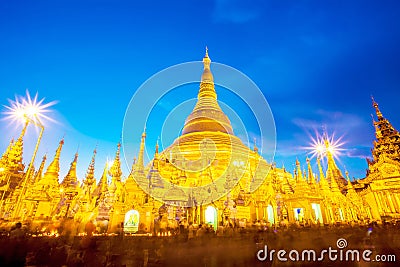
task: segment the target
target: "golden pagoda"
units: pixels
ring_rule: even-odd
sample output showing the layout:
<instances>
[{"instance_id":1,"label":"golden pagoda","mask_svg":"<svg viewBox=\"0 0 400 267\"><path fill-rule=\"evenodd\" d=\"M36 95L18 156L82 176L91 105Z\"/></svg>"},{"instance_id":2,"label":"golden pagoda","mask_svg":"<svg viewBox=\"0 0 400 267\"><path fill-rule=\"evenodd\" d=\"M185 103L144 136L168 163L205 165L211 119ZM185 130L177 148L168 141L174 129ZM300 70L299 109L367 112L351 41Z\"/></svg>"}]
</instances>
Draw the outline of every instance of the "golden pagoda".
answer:
<instances>
[{"instance_id":1,"label":"golden pagoda","mask_svg":"<svg viewBox=\"0 0 400 267\"><path fill-rule=\"evenodd\" d=\"M373 118L373 124L375 128L375 135L376 139L373 143L372 155L374 159L368 160L368 166L367 177L354 183L355 189L363 199L371 205L372 220L381 220L396 219L400 218L400 134L383 115L378 105L372 97L372 104L375 110L378 121Z\"/></svg>"},{"instance_id":2,"label":"golden pagoda","mask_svg":"<svg viewBox=\"0 0 400 267\"><path fill-rule=\"evenodd\" d=\"M148 164L144 165L144 151L146 139L146 130L141 136L139 153L133 163L131 172L126 176L122 173L120 154L122 144L118 143L113 164L105 164L101 177L95 177L95 160L97 149L93 152L83 183L79 182L76 173L78 153L74 156L67 175L59 182L59 164L64 140L60 141L53 160L43 175L45 155L38 170L27 176L22 156L26 124L16 141L12 140L0 160L0 217L7 222L30 220L51 223L64 219L74 220L79 226L77 231L82 232L87 222L92 221L97 225L100 232L135 232L139 229L157 234L165 234L166 228L173 229L183 219L196 224L203 223L211 224L215 229L220 224L233 224L241 228L257 221L262 221L271 226L294 224L329 224L380 221L400 217L400 134L381 113L377 103L373 101L378 121L374 121L376 139L372 153L374 158L368 161L368 172L366 178L351 182L348 173L344 177L333 156L331 144L326 135L325 139L327 169L323 169L320 156L316 161L316 173L313 169L311 159L305 158L306 168L302 169L300 160L296 159L294 173L277 167L275 163L265 161L256 145L251 148L235 135L230 121L218 103L211 66L211 61L207 48L203 61L203 71L195 105L185 121L181 135L165 150L160 151L157 141L153 158ZM135 225L125 226L125 217L134 214L138 220Z\"/></svg>"}]
</instances>

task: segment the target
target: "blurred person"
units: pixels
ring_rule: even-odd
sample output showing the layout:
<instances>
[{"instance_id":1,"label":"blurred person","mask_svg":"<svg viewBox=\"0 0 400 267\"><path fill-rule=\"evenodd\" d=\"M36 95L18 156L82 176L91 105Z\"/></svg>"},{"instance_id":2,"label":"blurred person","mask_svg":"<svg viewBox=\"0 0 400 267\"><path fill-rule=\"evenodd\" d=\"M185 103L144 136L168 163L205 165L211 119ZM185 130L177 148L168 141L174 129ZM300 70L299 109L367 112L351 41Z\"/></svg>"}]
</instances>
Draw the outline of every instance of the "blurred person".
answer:
<instances>
[{"instance_id":1,"label":"blurred person","mask_svg":"<svg viewBox=\"0 0 400 267\"><path fill-rule=\"evenodd\" d=\"M201 224L199 224L199 227L196 233L196 236L200 238L203 237L206 231L205 226Z\"/></svg>"},{"instance_id":2,"label":"blurred person","mask_svg":"<svg viewBox=\"0 0 400 267\"><path fill-rule=\"evenodd\" d=\"M190 222L188 228L188 238L189 240L195 237L195 232L196 234L194 226L192 222Z\"/></svg>"},{"instance_id":3,"label":"blurred person","mask_svg":"<svg viewBox=\"0 0 400 267\"><path fill-rule=\"evenodd\" d=\"M96 230L96 226L94 224L92 220L90 220L86 223L85 228L85 233L86 233L88 237L92 237L95 230Z\"/></svg>"},{"instance_id":4,"label":"blurred person","mask_svg":"<svg viewBox=\"0 0 400 267\"><path fill-rule=\"evenodd\" d=\"M16 223L15 227L10 233L10 241L8 244L8 248L10 253L7 255L9 256L8 263L7 265L12 266L25 266L26 257L27 253L27 245L24 239L25 239L25 232L22 228L22 224L23 223L20 222Z\"/></svg>"},{"instance_id":5,"label":"blurred person","mask_svg":"<svg viewBox=\"0 0 400 267\"><path fill-rule=\"evenodd\" d=\"M24 238L25 236L25 232L22 228L22 224L23 223L19 222L17 223L16 223L15 227L10 233L10 238L16 240L20 240Z\"/></svg>"},{"instance_id":6,"label":"blurred person","mask_svg":"<svg viewBox=\"0 0 400 267\"><path fill-rule=\"evenodd\" d=\"M217 229L216 233L217 237L222 237L224 234L224 226L221 224L220 224Z\"/></svg>"}]
</instances>

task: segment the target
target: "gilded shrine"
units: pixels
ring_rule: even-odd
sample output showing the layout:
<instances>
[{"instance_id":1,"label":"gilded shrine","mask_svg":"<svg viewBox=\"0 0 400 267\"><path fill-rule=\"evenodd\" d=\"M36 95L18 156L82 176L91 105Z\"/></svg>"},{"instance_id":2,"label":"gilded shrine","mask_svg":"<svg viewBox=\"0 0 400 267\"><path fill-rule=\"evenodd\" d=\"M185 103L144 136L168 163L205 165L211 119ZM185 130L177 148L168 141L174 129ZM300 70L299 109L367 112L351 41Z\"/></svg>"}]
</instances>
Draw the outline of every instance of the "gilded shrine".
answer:
<instances>
[{"instance_id":1,"label":"gilded shrine","mask_svg":"<svg viewBox=\"0 0 400 267\"><path fill-rule=\"evenodd\" d=\"M377 103L373 101L377 119L373 121L376 137L373 143L372 159L368 161L368 171L365 178L350 181L348 172L341 173L330 150L330 141L325 137L324 144L327 150L323 158L316 158L318 169L314 172L310 158L306 158L303 163L296 159L294 173L289 172L284 168L278 168L275 163L266 161L259 153L257 147L250 148L237 137L229 119L218 104L210 58L207 51L202 61L204 66L196 104L186 120L181 135L162 152L157 145L154 150L154 157L148 164L144 164L144 150L146 139L146 131L141 136L140 150L129 174L122 174L120 153L121 145L117 145L114 161L111 166L106 165L101 177L95 177L96 156L98 152L94 150L92 158L81 183L76 172L79 157L78 152L72 160L66 177L59 177L60 163L64 141L60 141L53 154L44 155L41 164L36 170L24 164L22 153L27 123L18 138L10 141L0 160L0 217L3 222L29 221L33 223L51 223L67 218L80 224L76 232L82 232L85 224L90 220L95 223L100 232L111 233L126 229L126 232L153 232L176 228L182 220L196 224L204 223L211 224L215 229L220 224L233 224L244 227L258 221L274 227L291 224L318 224L323 225L400 219L400 134L382 114ZM323 170L322 159L327 161L327 169Z\"/></svg>"}]
</instances>

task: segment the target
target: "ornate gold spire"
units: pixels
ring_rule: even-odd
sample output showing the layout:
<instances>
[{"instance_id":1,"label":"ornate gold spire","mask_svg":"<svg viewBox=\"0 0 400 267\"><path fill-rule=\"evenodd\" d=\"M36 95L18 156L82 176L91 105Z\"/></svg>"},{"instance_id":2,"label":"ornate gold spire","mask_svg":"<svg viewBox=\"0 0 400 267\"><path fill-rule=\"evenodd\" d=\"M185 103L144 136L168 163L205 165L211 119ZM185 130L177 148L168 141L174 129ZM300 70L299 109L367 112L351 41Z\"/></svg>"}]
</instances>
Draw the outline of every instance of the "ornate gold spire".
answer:
<instances>
[{"instance_id":1,"label":"ornate gold spire","mask_svg":"<svg viewBox=\"0 0 400 267\"><path fill-rule=\"evenodd\" d=\"M373 108L374 106L378 120L373 122L375 129L375 133L376 141L374 141L374 147L372 152L373 156L373 162L369 162L369 164L378 161L381 154L384 154L393 160L400 161L400 134L386 118L382 114L378 106L378 105L372 97Z\"/></svg>"},{"instance_id":2,"label":"ornate gold spire","mask_svg":"<svg viewBox=\"0 0 400 267\"><path fill-rule=\"evenodd\" d=\"M22 131L16 142L14 144L8 154L8 169L13 172L19 172L23 171L25 166L24 166L22 162L23 158L23 139L25 135L27 127L29 123L27 120Z\"/></svg>"},{"instance_id":3,"label":"ornate gold spire","mask_svg":"<svg viewBox=\"0 0 400 267\"><path fill-rule=\"evenodd\" d=\"M142 132L140 147L138 158L136 162L136 172L140 172L143 173L144 169L144 150L145 146L146 132L144 128L143 134Z\"/></svg>"},{"instance_id":4,"label":"ornate gold spire","mask_svg":"<svg viewBox=\"0 0 400 267\"><path fill-rule=\"evenodd\" d=\"M308 182L312 185L316 184L315 183L315 180L313 172L311 167L310 160L307 156L306 162L307 160L308 176Z\"/></svg>"},{"instance_id":5,"label":"ornate gold spire","mask_svg":"<svg viewBox=\"0 0 400 267\"><path fill-rule=\"evenodd\" d=\"M318 156L317 161L318 168L319 170L320 178L325 178L324 175L323 169L320 162L320 158Z\"/></svg>"},{"instance_id":6,"label":"ornate gold spire","mask_svg":"<svg viewBox=\"0 0 400 267\"><path fill-rule=\"evenodd\" d=\"M77 181L76 168L78 156L78 153L76 153L72 162L71 163L70 168L67 174L63 180L61 184L61 186L65 188L70 186L75 187L77 186Z\"/></svg>"},{"instance_id":7,"label":"ornate gold spire","mask_svg":"<svg viewBox=\"0 0 400 267\"><path fill-rule=\"evenodd\" d=\"M40 180L44 182L47 181L51 181L51 183L55 184L56 182L58 186L59 168L60 170L59 163L60 155L62 148L62 147L64 144L64 139L62 139L59 143L59 145L56 151L55 157L48 167L46 171L42 180Z\"/></svg>"},{"instance_id":8,"label":"ornate gold spire","mask_svg":"<svg viewBox=\"0 0 400 267\"><path fill-rule=\"evenodd\" d=\"M323 170L323 169L320 162L320 158L318 156L317 161L317 163L319 171L320 178L319 183L319 185L322 190L329 191L329 185L325 178L325 176Z\"/></svg>"},{"instance_id":9,"label":"ornate gold spire","mask_svg":"<svg viewBox=\"0 0 400 267\"><path fill-rule=\"evenodd\" d=\"M212 83L213 85L213 76L210 69L211 60L209 57L208 53L208 49L206 46L206 51L203 61L204 68L201 80L204 83ZM216 98L216 96L215 89L213 94L210 94Z\"/></svg>"},{"instance_id":10,"label":"ornate gold spire","mask_svg":"<svg viewBox=\"0 0 400 267\"><path fill-rule=\"evenodd\" d=\"M47 155L45 154L42 159L40 166L37 172L36 172L32 181L32 185L33 184L40 180L42 177L45 163L47 159Z\"/></svg>"},{"instance_id":11,"label":"ornate gold spire","mask_svg":"<svg viewBox=\"0 0 400 267\"><path fill-rule=\"evenodd\" d=\"M327 163L328 163L326 179L332 184L332 180L335 180L337 186L338 185L340 189L341 188L343 187L345 183L345 178L344 180L343 175L337 165L333 156L331 149L331 145L327 137L326 137L324 141L326 147L326 151Z\"/></svg>"},{"instance_id":12,"label":"ornate gold spire","mask_svg":"<svg viewBox=\"0 0 400 267\"><path fill-rule=\"evenodd\" d=\"M339 192L339 190L340 192L339 187L337 183L335 178L331 179L331 188L332 192Z\"/></svg>"},{"instance_id":13,"label":"ornate gold spire","mask_svg":"<svg viewBox=\"0 0 400 267\"><path fill-rule=\"evenodd\" d=\"M254 144L253 151L257 153L258 155L258 150L259 150L256 144L256 138L254 138Z\"/></svg>"},{"instance_id":14,"label":"ornate gold spire","mask_svg":"<svg viewBox=\"0 0 400 267\"><path fill-rule=\"evenodd\" d=\"M159 162L158 147L158 143L157 141L156 145L154 157L152 164L147 177L148 179L150 189L151 188L163 188L164 186L162 179L159 172Z\"/></svg>"},{"instance_id":15,"label":"ornate gold spire","mask_svg":"<svg viewBox=\"0 0 400 267\"><path fill-rule=\"evenodd\" d=\"M232 126L227 116L223 112L217 102L217 95L215 91L213 76L210 67L211 61L208 55L208 49L206 49L206 53L203 59L204 70L201 78L200 89L198 95L197 102L192 112L186 120L182 133L183 135L194 132L206 131L225 132L223 133L233 134Z\"/></svg>"},{"instance_id":16,"label":"ornate gold spire","mask_svg":"<svg viewBox=\"0 0 400 267\"><path fill-rule=\"evenodd\" d=\"M374 99L371 95L372 103L373 107L375 108L376 114L378 118L378 120L384 119L383 118L383 116L379 108L379 106L377 102L376 103Z\"/></svg>"},{"instance_id":17,"label":"ornate gold spire","mask_svg":"<svg viewBox=\"0 0 400 267\"><path fill-rule=\"evenodd\" d=\"M301 168L301 166L299 161L296 157L296 167L295 172L296 176L295 193L304 194L309 194L310 192L310 187L306 181L306 176L304 172L304 177Z\"/></svg>"},{"instance_id":18,"label":"ornate gold spire","mask_svg":"<svg viewBox=\"0 0 400 267\"><path fill-rule=\"evenodd\" d=\"M296 157L296 178L297 182L303 181L302 171L301 170L301 166L299 161Z\"/></svg>"},{"instance_id":19,"label":"ornate gold spire","mask_svg":"<svg viewBox=\"0 0 400 267\"><path fill-rule=\"evenodd\" d=\"M350 180L348 171L345 172L345 173L347 181L348 182L347 185L348 192L351 191L355 191L355 190Z\"/></svg>"},{"instance_id":20,"label":"ornate gold spire","mask_svg":"<svg viewBox=\"0 0 400 267\"><path fill-rule=\"evenodd\" d=\"M326 149L326 155L328 162L328 168L327 172L329 173L329 171L334 171L338 170L340 173L340 171L337 166L332 153L331 149L331 145L328 139L326 138L324 141Z\"/></svg>"},{"instance_id":21,"label":"ornate gold spire","mask_svg":"<svg viewBox=\"0 0 400 267\"><path fill-rule=\"evenodd\" d=\"M14 138L12 138L10 142L5 151L0 159L0 166L4 168L7 166L8 162L8 160L10 152L11 151L14 144Z\"/></svg>"},{"instance_id":22,"label":"ornate gold spire","mask_svg":"<svg viewBox=\"0 0 400 267\"><path fill-rule=\"evenodd\" d=\"M104 194L108 191L108 179L107 175L108 169L108 163L107 161L101 178L98 185L99 191L99 193L103 195Z\"/></svg>"},{"instance_id":23,"label":"ornate gold spire","mask_svg":"<svg viewBox=\"0 0 400 267\"><path fill-rule=\"evenodd\" d=\"M92 158L87 171L84 182L85 184L86 185L90 187L96 182L95 179L94 175L95 165L95 158L98 150L94 149Z\"/></svg>"},{"instance_id":24,"label":"ornate gold spire","mask_svg":"<svg viewBox=\"0 0 400 267\"><path fill-rule=\"evenodd\" d=\"M113 164L111 167L109 171L109 174L112 178L118 180L116 181L120 181L122 173L121 169L120 156L120 149L121 145L122 144L118 143L117 150L114 161L113 160Z\"/></svg>"},{"instance_id":25,"label":"ornate gold spire","mask_svg":"<svg viewBox=\"0 0 400 267\"><path fill-rule=\"evenodd\" d=\"M155 153L154 158L157 158L158 160L159 149L158 140L157 140L155 148Z\"/></svg>"}]
</instances>

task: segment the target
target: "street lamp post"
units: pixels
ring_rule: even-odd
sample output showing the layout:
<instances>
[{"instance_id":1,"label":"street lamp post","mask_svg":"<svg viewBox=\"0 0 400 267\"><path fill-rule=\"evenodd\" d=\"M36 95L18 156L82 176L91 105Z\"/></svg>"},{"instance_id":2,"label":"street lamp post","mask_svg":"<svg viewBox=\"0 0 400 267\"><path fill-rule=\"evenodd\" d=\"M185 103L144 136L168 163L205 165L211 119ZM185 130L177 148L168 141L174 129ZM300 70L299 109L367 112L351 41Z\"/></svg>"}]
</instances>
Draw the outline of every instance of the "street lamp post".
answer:
<instances>
[{"instance_id":1,"label":"street lamp post","mask_svg":"<svg viewBox=\"0 0 400 267\"><path fill-rule=\"evenodd\" d=\"M36 120L34 120L26 116L26 120L33 123L36 126L40 127L41 129L31 160L26 173L25 178L23 181L22 187L20 193L19 193L16 205L12 218L14 219L19 216L18 215L20 211L22 202L23 200L22 198L25 194L26 190L26 186L30 178L31 174L33 170L33 167L37 152L42 138L44 130L44 127L40 122L36 115L35 116Z\"/></svg>"},{"instance_id":2,"label":"street lamp post","mask_svg":"<svg viewBox=\"0 0 400 267\"><path fill-rule=\"evenodd\" d=\"M47 109L58 102L54 101L45 104L43 103L44 99L38 100L38 93L32 98L27 90L27 93L26 97L16 97L16 101L9 100L11 106L5 106L8 110L3 114L7 114L6 119L10 119L12 121L23 119L27 125L31 122L36 126L40 127L41 129L28 169L22 182L22 188L17 200L16 205L11 218L16 218L21 208L22 198L25 193L27 184L31 175L32 175L34 162L35 160L39 145L43 135L44 127L40 119L46 119L52 121L52 119L45 114L51 111Z\"/></svg>"}]
</instances>

